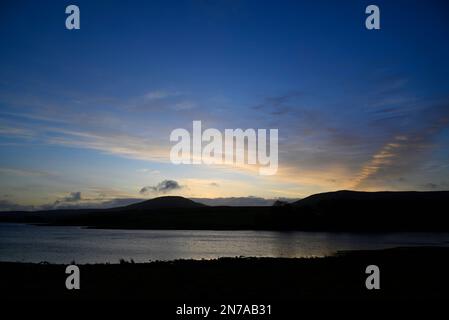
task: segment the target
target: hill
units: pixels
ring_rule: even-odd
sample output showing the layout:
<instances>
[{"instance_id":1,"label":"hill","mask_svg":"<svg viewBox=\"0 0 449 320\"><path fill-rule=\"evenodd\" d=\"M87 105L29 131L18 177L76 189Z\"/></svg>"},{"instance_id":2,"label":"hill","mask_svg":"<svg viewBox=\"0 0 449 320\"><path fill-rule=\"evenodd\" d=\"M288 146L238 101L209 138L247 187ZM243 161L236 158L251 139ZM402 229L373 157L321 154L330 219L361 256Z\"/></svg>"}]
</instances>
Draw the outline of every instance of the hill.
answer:
<instances>
[{"instance_id":1,"label":"hill","mask_svg":"<svg viewBox=\"0 0 449 320\"><path fill-rule=\"evenodd\" d=\"M407 203L443 201L449 199L449 191L424 192L412 191L391 191L371 192L367 192L344 190L339 191L322 193L312 195L303 199L297 201L291 204L298 207L305 206L318 206L333 203L334 205L346 202L353 204L362 202L365 204L373 202L380 204L402 203L403 205L407 205Z\"/></svg>"},{"instance_id":2,"label":"hill","mask_svg":"<svg viewBox=\"0 0 449 320\"><path fill-rule=\"evenodd\" d=\"M20 212L0 214L0 222L20 222L53 225L65 225L84 226L97 228L138 229L186 229L209 230L291 230L324 231L378 232L401 231L449 231L448 215L449 209L449 192L370 192L339 191L313 195L293 203L274 206L254 207L207 206L182 197L161 197L126 206L112 209L80 210L59 210L40 212Z\"/></svg>"},{"instance_id":3,"label":"hill","mask_svg":"<svg viewBox=\"0 0 449 320\"><path fill-rule=\"evenodd\" d=\"M123 207L117 209L128 210L148 210L168 208L196 208L205 207L206 205L191 200L183 197L177 196L162 196L164 197L159 197L133 204Z\"/></svg>"},{"instance_id":4,"label":"hill","mask_svg":"<svg viewBox=\"0 0 449 320\"><path fill-rule=\"evenodd\" d=\"M361 192L345 190L341 191L316 194L290 204L297 212L301 212L308 225L315 225L329 229L369 229L376 230L380 229L393 230L420 230L449 229L448 219L449 207L449 191L427 192L416 192L412 191L398 192Z\"/></svg>"}]
</instances>

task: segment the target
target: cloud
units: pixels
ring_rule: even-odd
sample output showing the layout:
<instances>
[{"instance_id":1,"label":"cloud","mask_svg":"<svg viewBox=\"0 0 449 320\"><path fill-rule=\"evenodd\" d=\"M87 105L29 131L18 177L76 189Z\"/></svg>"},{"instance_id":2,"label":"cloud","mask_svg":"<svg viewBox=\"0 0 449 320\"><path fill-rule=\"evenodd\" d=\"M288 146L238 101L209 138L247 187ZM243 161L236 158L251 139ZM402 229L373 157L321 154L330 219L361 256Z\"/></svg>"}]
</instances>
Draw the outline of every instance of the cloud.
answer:
<instances>
[{"instance_id":1,"label":"cloud","mask_svg":"<svg viewBox=\"0 0 449 320\"><path fill-rule=\"evenodd\" d=\"M449 127L449 102L443 102L425 107L415 114L410 127L400 128L400 133L388 141L376 152L372 155L370 160L363 165L356 178L354 179L352 187L357 189L371 186L390 178L400 177L414 171L418 167L425 163L427 156L438 146L435 142L436 138L441 132Z\"/></svg>"},{"instance_id":2,"label":"cloud","mask_svg":"<svg viewBox=\"0 0 449 320\"><path fill-rule=\"evenodd\" d=\"M290 112L294 109L290 104L293 100L301 95L299 92L295 91L294 92L290 92L286 94L276 96L266 97L263 102L259 104L252 107L252 109L257 111L261 110L275 116L278 116L286 114Z\"/></svg>"},{"instance_id":3,"label":"cloud","mask_svg":"<svg viewBox=\"0 0 449 320\"><path fill-rule=\"evenodd\" d=\"M358 189L362 185L364 181L370 178L375 175L381 170L393 164L397 159L400 155L401 149L404 145L403 141L407 140L407 137L401 136L395 137L392 141L383 146L377 153L373 155L371 160L366 164L362 168L360 172L356 178L353 183L353 188Z\"/></svg>"},{"instance_id":4,"label":"cloud","mask_svg":"<svg viewBox=\"0 0 449 320\"><path fill-rule=\"evenodd\" d=\"M59 101L39 101L39 96L23 104L22 116L33 117L34 121L25 121L17 115L13 117L0 114L6 126L0 126L0 132L9 138L33 137L33 142L69 147L92 149L126 158L169 163L170 144L168 140L170 128L190 126L195 116L207 117L208 127L224 128L240 127L279 128L279 173L270 179L288 186L275 195L293 196L332 190L354 186L363 189L368 186L388 187L387 180L417 172L419 168L431 155L430 151L435 135L445 127L443 116L440 123L424 113L434 114L427 101L419 101L407 89L407 79L399 77L386 78L369 96L350 92L341 99L331 93L322 96L320 92L275 94L250 103L248 110L242 108L241 112L249 112L249 116L234 117L233 108L225 108L230 102L220 102L213 108L203 108L206 102L182 93L163 91L153 91L137 97L123 100L98 102L92 99L82 104L84 112L79 112L81 106ZM203 186L204 193L194 195L210 196L210 192L218 195L232 195L226 190L233 190L220 181L221 189L206 181ZM230 168L254 177L258 171L249 166L241 167L235 166ZM141 193L164 193L157 185L142 188ZM40 175L40 173L3 171L2 174L29 175ZM210 167L212 172L217 168L227 175L226 166ZM173 108L192 109L185 112L170 112ZM235 191L234 195L259 194L256 192L244 193ZM433 179L427 178L415 183L420 185ZM95 102L108 108L95 108ZM409 140L396 141L401 135ZM138 172L157 173L144 169ZM29 109L29 104L41 103ZM261 193L269 191L260 187ZM445 146L441 145L438 150L444 150ZM198 104L197 108L189 102Z\"/></svg>"},{"instance_id":5,"label":"cloud","mask_svg":"<svg viewBox=\"0 0 449 320\"><path fill-rule=\"evenodd\" d=\"M38 209L34 206L30 205L24 205L18 204L14 202L4 199L0 199L0 211L30 211Z\"/></svg>"},{"instance_id":6,"label":"cloud","mask_svg":"<svg viewBox=\"0 0 449 320\"><path fill-rule=\"evenodd\" d=\"M189 110L197 107L197 106L194 102L188 101L183 101L176 103L170 108L176 111Z\"/></svg>"},{"instance_id":7,"label":"cloud","mask_svg":"<svg viewBox=\"0 0 449 320\"><path fill-rule=\"evenodd\" d=\"M158 91L153 91L149 92L146 94L144 96L145 99L149 100L162 99L171 96L171 94L165 91L157 90Z\"/></svg>"},{"instance_id":8,"label":"cloud","mask_svg":"<svg viewBox=\"0 0 449 320\"><path fill-rule=\"evenodd\" d=\"M12 136L25 139L30 139L34 137L35 135L33 131L25 128L19 128L11 126L0 125L0 135L5 136Z\"/></svg>"},{"instance_id":9,"label":"cloud","mask_svg":"<svg viewBox=\"0 0 449 320\"><path fill-rule=\"evenodd\" d=\"M64 202L60 200L55 201L54 203L50 203L41 205L21 205L17 203L6 200L0 200L0 211L28 211L51 210L81 209L104 209L115 208L125 206L136 203L146 200L141 198L114 198L116 199L104 200L92 200L69 202Z\"/></svg>"},{"instance_id":10,"label":"cloud","mask_svg":"<svg viewBox=\"0 0 449 320\"><path fill-rule=\"evenodd\" d=\"M437 183L433 183L431 182L421 185L421 189L428 190L433 190L431 191L438 190L446 190L449 188L449 184L446 180L446 182L442 181L444 182Z\"/></svg>"},{"instance_id":11,"label":"cloud","mask_svg":"<svg viewBox=\"0 0 449 320\"><path fill-rule=\"evenodd\" d=\"M69 196L64 197L63 200L65 202L76 202L81 200L81 192L77 191L79 192L71 192L69 195Z\"/></svg>"},{"instance_id":12,"label":"cloud","mask_svg":"<svg viewBox=\"0 0 449 320\"><path fill-rule=\"evenodd\" d=\"M137 172L143 173L156 174L160 174L160 171L158 170L154 170L146 168L142 168L144 169L138 169Z\"/></svg>"},{"instance_id":13,"label":"cloud","mask_svg":"<svg viewBox=\"0 0 449 320\"><path fill-rule=\"evenodd\" d=\"M154 186L146 186L142 188L139 192L140 194L153 193L160 193L164 194L169 192L183 188L177 181L173 180L163 180L163 181Z\"/></svg>"},{"instance_id":14,"label":"cloud","mask_svg":"<svg viewBox=\"0 0 449 320\"><path fill-rule=\"evenodd\" d=\"M232 197L210 198L191 198L191 200L205 204L209 206L272 206L275 201L280 200L290 203L299 200L298 198L287 198L271 199L267 199L259 197L250 196L248 197Z\"/></svg>"},{"instance_id":15,"label":"cloud","mask_svg":"<svg viewBox=\"0 0 449 320\"><path fill-rule=\"evenodd\" d=\"M56 174L54 173L36 170L21 169L15 168L0 168L0 174L6 175L10 175L28 177L34 177L32 176L39 177L49 177L56 176Z\"/></svg>"},{"instance_id":16,"label":"cloud","mask_svg":"<svg viewBox=\"0 0 449 320\"><path fill-rule=\"evenodd\" d=\"M432 183L427 183L422 186L426 189L436 189L440 186L438 184Z\"/></svg>"},{"instance_id":17,"label":"cloud","mask_svg":"<svg viewBox=\"0 0 449 320\"><path fill-rule=\"evenodd\" d=\"M81 194L82 193L78 191L76 192L71 192L69 195L57 200L52 204L54 205L47 205L48 209L54 209L59 208L67 204L80 202L82 199Z\"/></svg>"},{"instance_id":18,"label":"cloud","mask_svg":"<svg viewBox=\"0 0 449 320\"><path fill-rule=\"evenodd\" d=\"M45 205L39 208L39 210L46 209L46 210L51 209L105 209L121 207L140 202L146 200L141 198L114 198L116 199L102 200L91 200L76 202L58 203L57 205L53 204Z\"/></svg>"},{"instance_id":19,"label":"cloud","mask_svg":"<svg viewBox=\"0 0 449 320\"><path fill-rule=\"evenodd\" d=\"M121 199L113 199L113 201L89 202L84 202L81 192L77 191L78 192L72 192L65 196L58 199L52 203L49 203L37 205L25 205L6 199L0 199L0 211L31 211L44 210L67 209L90 208L99 208L112 207L118 206L116 201ZM5 197L9 195L4 195Z\"/></svg>"}]
</instances>

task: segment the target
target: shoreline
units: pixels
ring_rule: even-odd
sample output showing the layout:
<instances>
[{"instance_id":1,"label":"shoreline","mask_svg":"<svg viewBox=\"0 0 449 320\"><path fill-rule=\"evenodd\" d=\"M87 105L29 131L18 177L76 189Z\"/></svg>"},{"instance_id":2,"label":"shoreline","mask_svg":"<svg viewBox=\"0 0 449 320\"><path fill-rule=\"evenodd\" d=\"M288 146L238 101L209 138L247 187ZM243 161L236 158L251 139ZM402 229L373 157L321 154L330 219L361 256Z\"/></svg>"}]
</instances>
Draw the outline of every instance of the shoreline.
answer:
<instances>
[{"instance_id":1,"label":"shoreline","mask_svg":"<svg viewBox=\"0 0 449 320\"><path fill-rule=\"evenodd\" d=\"M406 247L378 250L343 251L331 256L308 258L222 258L210 260L190 260L156 261L141 263L123 262L119 264L87 264L79 265L81 277L81 290L67 290L64 285L66 276L64 264L51 264L0 262L0 272L4 278L0 285L1 290L8 293L6 300L119 300L176 301L269 301L340 300L405 300L449 299L447 292L449 285L449 247ZM379 265L381 290L367 290L365 286L366 273L365 268L371 264Z\"/></svg>"},{"instance_id":2,"label":"shoreline","mask_svg":"<svg viewBox=\"0 0 449 320\"><path fill-rule=\"evenodd\" d=\"M134 230L139 231L254 231L290 233L298 232L311 233L327 233L346 234L344 233L353 234L374 234L419 233L449 234L449 229L435 229L437 230L429 229L390 229L388 228L372 230L374 229L334 229L330 228L304 229L294 229L252 228L196 228L183 228L173 227L167 228L155 227L121 226L112 226L69 224L47 223L45 222L41 223L21 221L0 221L0 224L9 224L26 225L40 227L71 227L89 230L117 230L130 231Z\"/></svg>"}]
</instances>

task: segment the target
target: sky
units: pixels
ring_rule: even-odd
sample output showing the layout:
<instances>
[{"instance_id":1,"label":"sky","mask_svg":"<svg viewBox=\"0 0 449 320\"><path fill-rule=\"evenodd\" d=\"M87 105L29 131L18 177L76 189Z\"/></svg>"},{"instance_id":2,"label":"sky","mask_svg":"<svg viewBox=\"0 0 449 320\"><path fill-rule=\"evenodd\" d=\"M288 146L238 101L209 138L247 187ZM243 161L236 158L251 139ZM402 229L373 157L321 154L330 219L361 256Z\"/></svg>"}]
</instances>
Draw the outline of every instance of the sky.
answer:
<instances>
[{"instance_id":1,"label":"sky","mask_svg":"<svg viewBox=\"0 0 449 320\"><path fill-rule=\"evenodd\" d=\"M86 206L102 203L172 194L196 198L256 197L265 198L300 198L315 193L346 189L371 191L382 190L448 190L449 185L449 5L444 1L213 1L112 1L1 1L0 9L0 210L51 207L76 204ZM279 168L275 176L262 176L249 167L172 164L168 156L173 143L169 141L170 132L178 127L192 131L192 120L201 120L204 128L279 129ZM80 30L66 30L65 7L74 3L80 7ZM365 8L374 3L380 8L380 30L367 30Z\"/></svg>"}]
</instances>

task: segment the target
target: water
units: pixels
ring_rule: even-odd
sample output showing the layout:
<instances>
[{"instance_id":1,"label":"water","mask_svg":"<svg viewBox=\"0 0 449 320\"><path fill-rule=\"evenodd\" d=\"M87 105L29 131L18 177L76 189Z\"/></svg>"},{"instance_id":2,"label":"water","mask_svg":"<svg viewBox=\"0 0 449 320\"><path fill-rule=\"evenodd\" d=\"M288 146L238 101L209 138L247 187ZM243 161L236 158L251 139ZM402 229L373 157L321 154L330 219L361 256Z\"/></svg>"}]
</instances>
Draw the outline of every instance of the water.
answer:
<instances>
[{"instance_id":1,"label":"water","mask_svg":"<svg viewBox=\"0 0 449 320\"><path fill-rule=\"evenodd\" d=\"M8 261L66 263L98 263L103 262L118 263L120 258L142 262L153 260L198 259L209 259L227 256L309 257L330 255L340 250L377 249L403 246L436 245L449 247L449 233L404 233L370 234L315 232L237 231L160 230L107 230L85 229L78 227L55 227L0 223L0 261Z\"/></svg>"}]
</instances>

